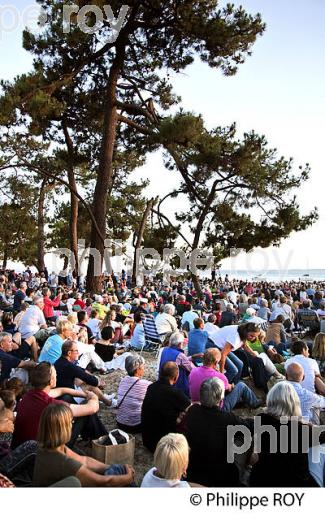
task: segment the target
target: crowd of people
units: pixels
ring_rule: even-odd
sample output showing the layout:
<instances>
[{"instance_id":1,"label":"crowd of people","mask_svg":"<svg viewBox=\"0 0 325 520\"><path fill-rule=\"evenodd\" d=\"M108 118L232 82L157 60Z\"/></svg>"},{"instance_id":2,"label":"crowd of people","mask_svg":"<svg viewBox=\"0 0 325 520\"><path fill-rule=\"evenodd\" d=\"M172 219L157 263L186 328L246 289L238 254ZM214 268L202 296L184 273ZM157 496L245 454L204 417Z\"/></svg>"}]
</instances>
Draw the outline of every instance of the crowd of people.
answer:
<instances>
[{"instance_id":1,"label":"crowd of people","mask_svg":"<svg viewBox=\"0 0 325 520\"><path fill-rule=\"evenodd\" d=\"M253 282L215 278L201 282L200 292L196 291L191 278L183 277L166 283L158 279L149 279L141 286L133 286L126 272L104 276L100 294L86 293L82 281L69 276L60 279L55 273L32 274L28 268L24 273L0 272L0 304L1 320L0 345L0 486L135 486L136 469L129 465L102 463L80 451L80 438L86 443L109 434L99 415L100 406L106 407L121 431L142 436L143 445L152 455L154 464L141 481L143 487L234 486L324 486L324 461L321 411L325 409L325 296L325 284L292 282L279 283ZM245 451L237 449L243 443L239 434L230 443L230 428L241 427L254 434L257 416L261 425L274 428L275 438L279 440L284 417L295 449L274 449L272 437L264 431L259 447L253 440ZM120 373L117 395L105 393L111 373ZM148 356L156 365L156 377L144 379ZM308 439L303 434L307 427Z\"/></svg>"}]
</instances>

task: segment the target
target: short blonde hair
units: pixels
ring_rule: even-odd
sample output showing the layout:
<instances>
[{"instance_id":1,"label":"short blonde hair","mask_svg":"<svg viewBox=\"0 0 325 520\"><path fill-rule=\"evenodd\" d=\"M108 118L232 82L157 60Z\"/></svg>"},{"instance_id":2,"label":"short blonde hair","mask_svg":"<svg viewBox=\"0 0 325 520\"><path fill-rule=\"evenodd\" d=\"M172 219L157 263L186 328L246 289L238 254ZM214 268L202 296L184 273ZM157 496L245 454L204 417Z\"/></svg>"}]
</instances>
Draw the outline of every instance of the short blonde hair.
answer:
<instances>
[{"instance_id":1,"label":"short blonde hair","mask_svg":"<svg viewBox=\"0 0 325 520\"><path fill-rule=\"evenodd\" d=\"M51 449L56 448L66 444L71 438L73 414L68 404L60 403L55 403L46 407L41 415L37 438L40 448Z\"/></svg>"},{"instance_id":2,"label":"short blonde hair","mask_svg":"<svg viewBox=\"0 0 325 520\"><path fill-rule=\"evenodd\" d=\"M64 318L59 318L56 322L56 330L58 334L62 334L65 330L69 330L71 331L73 327L72 323L69 321L68 321L66 317L62 317Z\"/></svg>"},{"instance_id":3,"label":"short blonde hair","mask_svg":"<svg viewBox=\"0 0 325 520\"><path fill-rule=\"evenodd\" d=\"M71 312L69 315L68 313L67 320L73 324L71 325L76 325L78 323L78 319L77 312Z\"/></svg>"},{"instance_id":4,"label":"short blonde hair","mask_svg":"<svg viewBox=\"0 0 325 520\"><path fill-rule=\"evenodd\" d=\"M157 445L154 455L154 464L162 478L172 480L180 479L183 473L187 470L189 459L189 447L186 438L181 434L171 433L161 438Z\"/></svg>"}]
</instances>

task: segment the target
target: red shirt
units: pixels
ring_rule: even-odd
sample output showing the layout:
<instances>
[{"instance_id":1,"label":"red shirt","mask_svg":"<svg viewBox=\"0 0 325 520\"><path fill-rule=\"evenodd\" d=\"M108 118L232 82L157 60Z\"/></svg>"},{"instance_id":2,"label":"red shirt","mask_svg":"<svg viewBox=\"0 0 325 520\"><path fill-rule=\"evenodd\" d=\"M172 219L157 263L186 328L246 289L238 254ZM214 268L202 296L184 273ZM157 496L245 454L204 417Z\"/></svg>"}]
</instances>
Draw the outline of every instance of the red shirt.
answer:
<instances>
[{"instance_id":1,"label":"red shirt","mask_svg":"<svg viewBox=\"0 0 325 520\"><path fill-rule=\"evenodd\" d=\"M61 300L58 296L56 299L52 300L48 297L44 297L44 307L43 311L45 318L50 318L54 316L53 306L54 307L60 306L59 305Z\"/></svg>"},{"instance_id":2,"label":"red shirt","mask_svg":"<svg viewBox=\"0 0 325 520\"><path fill-rule=\"evenodd\" d=\"M38 428L41 415L44 409L51 403L62 403L64 402L50 397L45 391L32 389L25 394L17 406L17 413L14 430L12 441L12 449L18 446L28 440L36 440L37 438Z\"/></svg>"},{"instance_id":3,"label":"red shirt","mask_svg":"<svg viewBox=\"0 0 325 520\"><path fill-rule=\"evenodd\" d=\"M84 309L86 305L84 301L80 299L76 299L73 305L76 306L78 306L82 309L80 310L84 310Z\"/></svg>"}]
</instances>

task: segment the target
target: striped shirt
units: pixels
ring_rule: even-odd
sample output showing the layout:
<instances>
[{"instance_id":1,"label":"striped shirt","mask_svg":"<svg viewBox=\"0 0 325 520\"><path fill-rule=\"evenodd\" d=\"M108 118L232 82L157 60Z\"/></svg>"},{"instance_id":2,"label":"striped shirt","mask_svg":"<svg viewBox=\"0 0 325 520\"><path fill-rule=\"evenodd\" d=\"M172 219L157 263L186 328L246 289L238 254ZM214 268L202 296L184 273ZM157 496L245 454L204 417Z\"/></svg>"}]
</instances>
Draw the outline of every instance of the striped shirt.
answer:
<instances>
[{"instance_id":1,"label":"striped shirt","mask_svg":"<svg viewBox=\"0 0 325 520\"><path fill-rule=\"evenodd\" d=\"M133 376L126 376L121 381L118 390L118 407L128 389L134 384L131 390L129 391L118 410L117 417L117 421L122 424L130 426L135 426L141 423L141 411L142 405L147 389L151 382L144 379L140 379ZM137 380L136 384L133 383Z\"/></svg>"},{"instance_id":2,"label":"striped shirt","mask_svg":"<svg viewBox=\"0 0 325 520\"><path fill-rule=\"evenodd\" d=\"M302 418L307 421L313 424L319 425L319 410L325 408L325 397L321 396L306 389L302 387L300 383L291 381L287 381L292 385L296 391L298 395L300 401L302 414Z\"/></svg>"}]
</instances>

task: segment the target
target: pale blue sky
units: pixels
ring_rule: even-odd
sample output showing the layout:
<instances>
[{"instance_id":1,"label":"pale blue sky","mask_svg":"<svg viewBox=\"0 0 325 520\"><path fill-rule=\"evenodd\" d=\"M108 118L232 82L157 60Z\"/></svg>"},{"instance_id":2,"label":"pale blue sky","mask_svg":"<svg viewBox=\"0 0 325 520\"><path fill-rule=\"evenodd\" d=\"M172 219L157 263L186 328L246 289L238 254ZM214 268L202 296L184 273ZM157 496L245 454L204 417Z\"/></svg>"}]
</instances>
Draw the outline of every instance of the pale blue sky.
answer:
<instances>
[{"instance_id":1,"label":"pale blue sky","mask_svg":"<svg viewBox=\"0 0 325 520\"><path fill-rule=\"evenodd\" d=\"M282 267L307 269L325 267L325 248L323 243L325 216L323 205L324 189L325 81L325 0L243 0L234 2L252 13L261 12L263 20L267 23L267 29L263 37L259 38L253 49L253 54L232 78L223 77L220 72L209 69L207 65L196 63L180 75L173 77L174 90L182 96L182 106L203 115L208 126L227 125L236 120L240 132L253 129L266 135L271 146L277 147L281 155L294 158L296 166L309 161L312 168L311 180L300 191L298 198L301 209L306 211L317 205L320 211L320 221L308 231L294 234L277 250L269 249L249 259L244 255L238 259L235 267L239 269L267 267L271 269ZM8 34L2 34L0 43L1 77L8 79L28 70L31 65L31 58L21 47L21 28ZM137 176L150 176L152 180L148 193L168 190L173 184L170 174L163 169L161 159L157 153L148 158L147 164ZM27 0L11 3L21 10L32 3ZM0 0L0 6L9 4L8 0ZM228 268L232 264L225 262L224 266Z\"/></svg>"}]
</instances>

